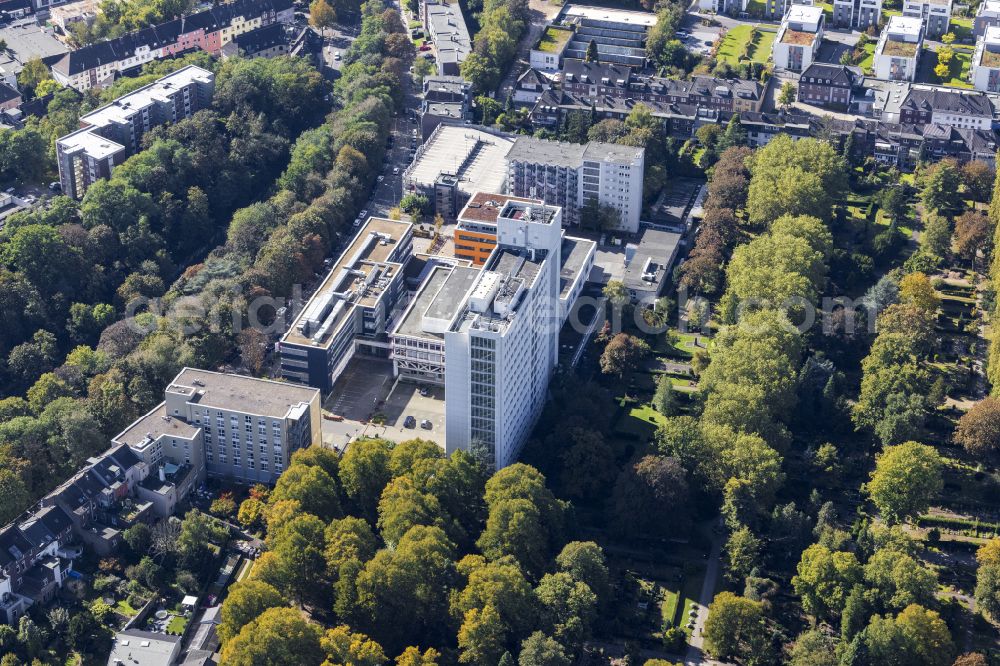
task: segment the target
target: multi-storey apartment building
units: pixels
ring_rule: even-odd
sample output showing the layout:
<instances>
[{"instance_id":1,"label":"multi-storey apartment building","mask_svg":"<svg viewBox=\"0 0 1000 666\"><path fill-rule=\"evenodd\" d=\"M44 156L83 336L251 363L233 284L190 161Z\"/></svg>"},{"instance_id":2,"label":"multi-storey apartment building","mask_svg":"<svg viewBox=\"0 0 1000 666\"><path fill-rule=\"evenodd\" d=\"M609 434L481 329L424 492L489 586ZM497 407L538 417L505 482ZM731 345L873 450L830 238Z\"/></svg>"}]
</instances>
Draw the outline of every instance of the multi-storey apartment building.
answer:
<instances>
[{"instance_id":1,"label":"multi-storey apartment building","mask_svg":"<svg viewBox=\"0 0 1000 666\"><path fill-rule=\"evenodd\" d=\"M978 38L976 48L972 60L971 76L974 87L978 90L993 93L1000 92L1000 26L988 26Z\"/></svg>"},{"instance_id":2,"label":"multi-storey apartment building","mask_svg":"<svg viewBox=\"0 0 1000 666\"><path fill-rule=\"evenodd\" d=\"M214 89L214 75L209 71L190 65L123 96L111 103L80 117L81 128L57 140L56 152L62 192L68 196L81 199L88 187L99 179L109 177L114 167L139 150L142 136L153 127L189 117L197 111L210 105Z\"/></svg>"},{"instance_id":3,"label":"multi-storey apartment building","mask_svg":"<svg viewBox=\"0 0 1000 666\"><path fill-rule=\"evenodd\" d=\"M801 73L797 93L798 101L807 104L840 110L845 110L850 106L853 90L857 76L854 69L846 66L821 63L814 63Z\"/></svg>"},{"instance_id":4,"label":"multi-storey apartment building","mask_svg":"<svg viewBox=\"0 0 1000 666\"><path fill-rule=\"evenodd\" d=\"M910 88L899 107L898 122L905 125L923 125L934 124L962 129L978 129L987 130L992 127L994 111L992 103L986 94L976 91L950 90L934 87L916 85Z\"/></svg>"},{"instance_id":5,"label":"multi-storey apartment building","mask_svg":"<svg viewBox=\"0 0 1000 666\"><path fill-rule=\"evenodd\" d=\"M532 123L537 127L558 127L570 112L592 113L599 117L625 119L637 102L641 102L650 109L653 116L662 119L668 132L677 136L691 136L700 124L726 122L733 114L761 110L765 88L757 81L696 76L688 81L641 75L637 75L630 67L600 63L589 63L579 60L566 60L561 83L558 87L546 85L531 111Z\"/></svg>"},{"instance_id":6,"label":"multi-storey apartment building","mask_svg":"<svg viewBox=\"0 0 1000 666\"><path fill-rule=\"evenodd\" d=\"M140 30L115 39L90 45L68 53L52 66L53 78L62 85L74 88L82 92L93 87L100 87L113 80L119 73L137 69L146 63L198 48L217 55L224 45L236 36L273 23L291 23L294 17L292 0L233 0L218 4L209 9Z\"/></svg>"},{"instance_id":7,"label":"multi-storey apartment building","mask_svg":"<svg viewBox=\"0 0 1000 666\"><path fill-rule=\"evenodd\" d=\"M833 10L832 21L833 25L839 28L854 28L860 30L865 30L871 26L878 26L881 18L882 6L882 0L833 0Z\"/></svg>"},{"instance_id":8,"label":"multi-storey apartment building","mask_svg":"<svg viewBox=\"0 0 1000 666\"><path fill-rule=\"evenodd\" d=\"M294 451L322 442L320 391L286 383L184 367L166 388L164 402L132 424L113 441L127 443L147 464L190 468L196 480L206 475L246 483L274 483L288 464Z\"/></svg>"},{"instance_id":9,"label":"multi-storey apartment building","mask_svg":"<svg viewBox=\"0 0 1000 666\"><path fill-rule=\"evenodd\" d=\"M952 0L904 0L903 7L903 16L916 18L923 21L925 35L930 38L938 38L949 31L952 6Z\"/></svg>"},{"instance_id":10,"label":"multi-storey apartment building","mask_svg":"<svg viewBox=\"0 0 1000 666\"><path fill-rule=\"evenodd\" d=\"M876 77L880 79L914 81L924 38L924 27L922 19L909 16L893 16L883 30L877 43L874 58L873 66Z\"/></svg>"},{"instance_id":11,"label":"multi-storey apartment building","mask_svg":"<svg viewBox=\"0 0 1000 666\"><path fill-rule=\"evenodd\" d=\"M821 7L798 5L792 5L783 18L772 47L772 55L776 67L793 71L801 71L808 68L814 60L822 41L825 17Z\"/></svg>"},{"instance_id":12,"label":"multi-storey apartment building","mask_svg":"<svg viewBox=\"0 0 1000 666\"><path fill-rule=\"evenodd\" d=\"M436 0L423 0L422 7L423 23L427 30L428 37L433 41L437 54L436 58L437 74L459 76L462 63L472 50L472 42L460 6L456 3L452 3Z\"/></svg>"},{"instance_id":13,"label":"multi-storey apartment building","mask_svg":"<svg viewBox=\"0 0 1000 666\"><path fill-rule=\"evenodd\" d=\"M411 223L371 217L364 225L294 321L280 342L282 376L285 380L305 384L328 392L358 347L375 356L389 356L389 346L384 337L387 321L397 302L405 292L403 269L411 254L413 233Z\"/></svg>"},{"instance_id":14,"label":"multi-storey apartment building","mask_svg":"<svg viewBox=\"0 0 1000 666\"><path fill-rule=\"evenodd\" d=\"M612 144L595 143L577 144L543 140L521 135L515 142L506 156L507 168L507 192L514 196L540 199L551 205L563 208L567 224L581 224L581 210L589 200L596 200L598 204L614 208L619 214L618 230L633 233L638 230L641 211L644 164L644 149Z\"/></svg>"},{"instance_id":15,"label":"multi-storey apartment building","mask_svg":"<svg viewBox=\"0 0 1000 666\"><path fill-rule=\"evenodd\" d=\"M973 24L973 35L978 38L984 35L988 27L1000 25L1000 0L984 0L979 5Z\"/></svg>"},{"instance_id":16,"label":"multi-storey apartment building","mask_svg":"<svg viewBox=\"0 0 1000 666\"><path fill-rule=\"evenodd\" d=\"M572 4L566 4L558 17L564 25L573 27L572 37L561 53L562 58L584 59L591 42L595 43L600 61L642 68L646 63L646 41L649 30L657 23L657 14L650 12Z\"/></svg>"},{"instance_id":17,"label":"multi-storey apartment building","mask_svg":"<svg viewBox=\"0 0 1000 666\"><path fill-rule=\"evenodd\" d=\"M48 506L28 513L0 530L0 622L16 626L20 617L33 605L50 601L61 586L72 568L68 555L64 549L72 538L72 524L65 511L57 506Z\"/></svg>"},{"instance_id":18,"label":"multi-storey apartment building","mask_svg":"<svg viewBox=\"0 0 1000 666\"><path fill-rule=\"evenodd\" d=\"M441 123L462 124L471 117L471 84L459 76L427 76L423 83L423 98L420 109L421 139L426 142Z\"/></svg>"},{"instance_id":19,"label":"multi-storey apartment building","mask_svg":"<svg viewBox=\"0 0 1000 666\"><path fill-rule=\"evenodd\" d=\"M164 517L172 514L140 493L141 484L156 467L147 464L125 444L115 444L111 449L87 461L87 465L40 501L43 506L54 506L64 510L71 520L73 532L77 539L101 556L109 555L121 544L123 531L136 523L151 521L155 516Z\"/></svg>"}]
</instances>

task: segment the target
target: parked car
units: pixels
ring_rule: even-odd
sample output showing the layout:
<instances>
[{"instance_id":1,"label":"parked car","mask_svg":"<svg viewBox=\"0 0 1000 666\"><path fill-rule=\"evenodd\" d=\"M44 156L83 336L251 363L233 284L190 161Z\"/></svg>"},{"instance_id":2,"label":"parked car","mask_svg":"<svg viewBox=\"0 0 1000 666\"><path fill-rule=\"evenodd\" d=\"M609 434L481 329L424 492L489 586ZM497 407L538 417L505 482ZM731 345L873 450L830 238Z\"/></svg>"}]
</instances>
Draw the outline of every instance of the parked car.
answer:
<instances>
[{"instance_id":1,"label":"parked car","mask_svg":"<svg viewBox=\"0 0 1000 666\"><path fill-rule=\"evenodd\" d=\"M418 50L422 52L426 52L431 50L432 46L425 44L420 46Z\"/></svg>"},{"instance_id":2,"label":"parked car","mask_svg":"<svg viewBox=\"0 0 1000 666\"><path fill-rule=\"evenodd\" d=\"M430 420L426 419L425 419L423 420L422 420L420 425L422 429L429 430L433 429L432 428L432 424Z\"/></svg>"},{"instance_id":3,"label":"parked car","mask_svg":"<svg viewBox=\"0 0 1000 666\"><path fill-rule=\"evenodd\" d=\"M426 397L430 395L430 390L426 387L421 387L419 390L419 394L424 397Z\"/></svg>"},{"instance_id":4,"label":"parked car","mask_svg":"<svg viewBox=\"0 0 1000 666\"><path fill-rule=\"evenodd\" d=\"M380 174L377 178L377 182L380 182L384 181L385 176Z\"/></svg>"},{"instance_id":5,"label":"parked car","mask_svg":"<svg viewBox=\"0 0 1000 666\"><path fill-rule=\"evenodd\" d=\"M394 176L399 174L399 167L394 167L392 172Z\"/></svg>"},{"instance_id":6,"label":"parked car","mask_svg":"<svg viewBox=\"0 0 1000 666\"><path fill-rule=\"evenodd\" d=\"M333 59L336 61L340 61L341 59L341 54L339 51L335 51L333 55Z\"/></svg>"},{"instance_id":7,"label":"parked car","mask_svg":"<svg viewBox=\"0 0 1000 666\"><path fill-rule=\"evenodd\" d=\"M363 209L359 214L359 219L363 219L367 218L368 214L368 210L367 209Z\"/></svg>"},{"instance_id":8,"label":"parked car","mask_svg":"<svg viewBox=\"0 0 1000 666\"><path fill-rule=\"evenodd\" d=\"M412 416L407 416L404 420L404 424L403 424L405 428L411 428L411 429L416 427L416 418Z\"/></svg>"}]
</instances>

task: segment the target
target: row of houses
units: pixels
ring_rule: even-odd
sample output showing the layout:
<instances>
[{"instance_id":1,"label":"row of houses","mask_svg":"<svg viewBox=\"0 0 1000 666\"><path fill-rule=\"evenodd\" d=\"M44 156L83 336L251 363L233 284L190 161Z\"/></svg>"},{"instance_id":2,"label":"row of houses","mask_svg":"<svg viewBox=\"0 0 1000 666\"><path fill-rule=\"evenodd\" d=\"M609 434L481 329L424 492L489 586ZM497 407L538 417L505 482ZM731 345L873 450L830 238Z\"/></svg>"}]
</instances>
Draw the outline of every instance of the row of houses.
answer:
<instances>
[{"instance_id":1,"label":"row of houses","mask_svg":"<svg viewBox=\"0 0 1000 666\"><path fill-rule=\"evenodd\" d=\"M291 23L294 19L292 0L233 0L206 10L175 19L128 34L118 38L90 45L66 54L52 66L53 78L62 85L82 91L107 84L122 72L133 70L149 62L199 49L218 55L226 45L239 35L277 23Z\"/></svg>"},{"instance_id":2,"label":"row of houses","mask_svg":"<svg viewBox=\"0 0 1000 666\"><path fill-rule=\"evenodd\" d=\"M535 127L560 128L572 112L587 113L598 118L625 118L639 102L648 107L653 116L661 119L671 136L690 138L702 124L728 122L736 113L749 132L752 143L765 143L778 127L789 134L814 133L818 127L830 128L822 117L834 114L843 128L856 122L867 130L855 139L856 150L869 149L867 155L875 154L875 143L901 147L880 153L880 159L911 169L920 156L954 156L963 159L983 159L997 145L994 130L997 114L993 99L987 93L905 82L866 79L857 68L813 62L800 74L797 101L817 107L815 113L764 113L765 86L755 81L697 76L688 81L650 77L622 65L567 60L559 74L551 77L530 68L519 78L514 100L532 106L530 118Z\"/></svg>"},{"instance_id":3,"label":"row of houses","mask_svg":"<svg viewBox=\"0 0 1000 666\"><path fill-rule=\"evenodd\" d=\"M140 522L147 523L173 515L193 491L209 477L244 483L273 483L289 463L292 453L321 441L320 391L305 387L235 375L184 368L165 390L165 401L112 438L112 448L87 461L86 465L15 521L0 529L0 621L13 625L31 605L48 603L67 580L73 577L72 562L86 547L102 557L114 552L121 543L123 530Z\"/></svg>"}]
</instances>

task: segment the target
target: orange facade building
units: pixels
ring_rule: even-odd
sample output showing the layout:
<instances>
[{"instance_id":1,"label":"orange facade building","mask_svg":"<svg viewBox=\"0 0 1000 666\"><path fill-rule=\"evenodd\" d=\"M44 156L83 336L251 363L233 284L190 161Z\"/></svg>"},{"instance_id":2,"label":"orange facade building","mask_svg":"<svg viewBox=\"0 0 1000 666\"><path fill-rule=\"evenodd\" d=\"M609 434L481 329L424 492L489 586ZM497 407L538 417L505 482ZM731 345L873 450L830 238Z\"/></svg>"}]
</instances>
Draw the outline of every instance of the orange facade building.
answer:
<instances>
[{"instance_id":1,"label":"orange facade building","mask_svg":"<svg viewBox=\"0 0 1000 666\"><path fill-rule=\"evenodd\" d=\"M496 245L496 230L497 218L505 203L511 200L542 204L541 200L516 197L491 193L477 192L469 200L457 219L457 224L454 234L454 257L471 261L474 266L482 266L491 254Z\"/></svg>"}]
</instances>

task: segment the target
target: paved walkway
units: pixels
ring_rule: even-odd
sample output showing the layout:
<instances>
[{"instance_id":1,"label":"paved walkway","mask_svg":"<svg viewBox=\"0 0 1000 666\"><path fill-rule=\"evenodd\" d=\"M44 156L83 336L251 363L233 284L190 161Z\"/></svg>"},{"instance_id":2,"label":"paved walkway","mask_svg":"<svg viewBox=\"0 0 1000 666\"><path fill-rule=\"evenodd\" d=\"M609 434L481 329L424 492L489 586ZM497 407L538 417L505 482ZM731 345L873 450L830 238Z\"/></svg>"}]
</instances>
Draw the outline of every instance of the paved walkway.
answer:
<instances>
[{"instance_id":1,"label":"paved walkway","mask_svg":"<svg viewBox=\"0 0 1000 666\"><path fill-rule=\"evenodd\" d=\"M697 607L697 615L688 650L684 660L686 666L721 663L706 657L703 652L703 636L704 626L708 616L708 606L714 597L720 568L721 554L723 542L723 532L713 532L711 552L708 560L702 589L699 595Z\"/></svg>"}]
</instances>

